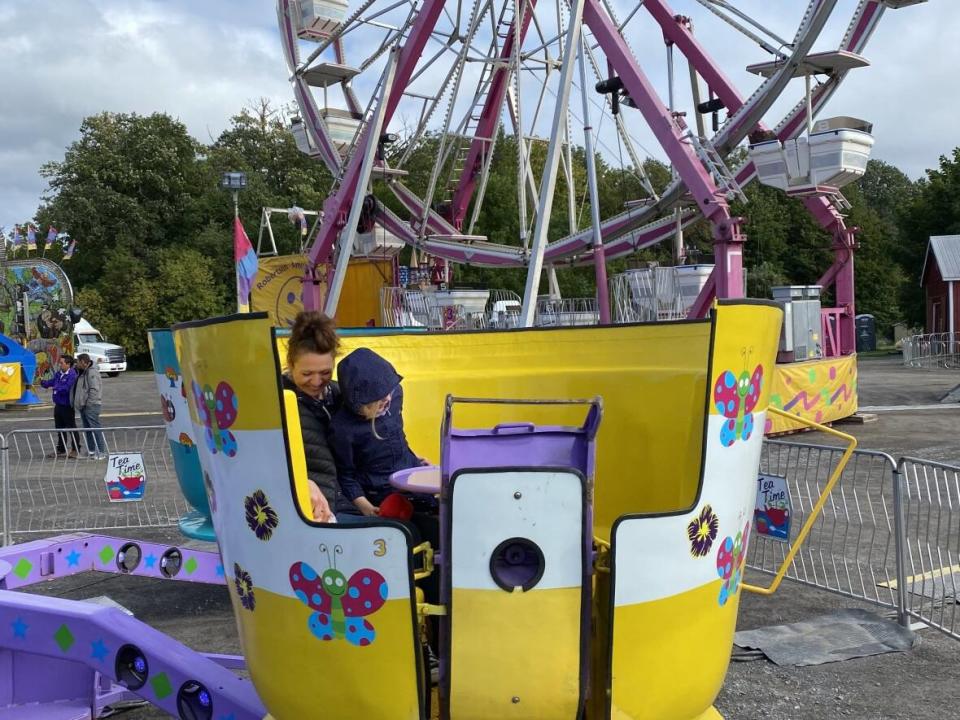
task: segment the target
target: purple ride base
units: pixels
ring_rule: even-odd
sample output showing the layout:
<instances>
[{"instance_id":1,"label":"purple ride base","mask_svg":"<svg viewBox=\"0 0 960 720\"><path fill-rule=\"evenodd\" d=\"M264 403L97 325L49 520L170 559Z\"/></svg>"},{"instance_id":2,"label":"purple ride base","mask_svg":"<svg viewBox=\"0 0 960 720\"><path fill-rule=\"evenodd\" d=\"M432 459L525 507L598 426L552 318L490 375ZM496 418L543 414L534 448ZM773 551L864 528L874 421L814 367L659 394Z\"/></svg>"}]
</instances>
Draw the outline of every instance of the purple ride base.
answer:
<instances>
[{"instance_id":1,"label":"purple ride base","mask_svg":"<svg viewBox=\"0 0 960 720\"><path fill-rule=\"evenodd\" d=\"M267 714L251 683L229 671L246 666L242 657L198 653L118 609L84 602L12 591L45 581L93 571L208 584L225 584L219 553L101 535L69 534L0 549L0 709L0 720L93 720L113 703L142 699L177 717L179 694L190 694L191 683L198 683L208 692L210 720L259 720ZM119 653L132 645L147 664L143 685L133 690L121 683ZM140 551L140 561L128 571L121 567L121 561L134 555L134 544Z\"/></svg>"}]
</instances>

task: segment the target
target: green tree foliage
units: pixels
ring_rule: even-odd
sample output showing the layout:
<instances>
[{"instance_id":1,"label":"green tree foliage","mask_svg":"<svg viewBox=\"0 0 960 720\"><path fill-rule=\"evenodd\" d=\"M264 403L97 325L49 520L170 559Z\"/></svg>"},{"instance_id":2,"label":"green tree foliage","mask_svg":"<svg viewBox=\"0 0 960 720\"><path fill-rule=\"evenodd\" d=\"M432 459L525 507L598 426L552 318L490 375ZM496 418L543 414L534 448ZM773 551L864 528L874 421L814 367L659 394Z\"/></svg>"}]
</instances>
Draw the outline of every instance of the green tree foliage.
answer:
<instances>
[{"instance_id":1,"label":"green tree foliage","mask_svg":"<svg viewBox=\"0 0 960 720\"><path fill-rule=\"evenodd\" d=\"M239 196L239 213L254 244L261 207L321 209L333 181L322 164L299 153L280 113L263 100L233 116L229 128L206 144L191 138L182 122L163 114L148 115L102 113L83 120L78 137L61 160L42 166L50 190L35 219L41 240L49 223L66 230L80 242L77 254L67 267L87 317L135 357L146 352L145 329L228 311L234 304L231 196L217 187L222 171L246 171L249 186ZM847 222L860 228L857 267L858 312L872 312L885 333L893 322L922 318L919 276L928 235L960 231L960 148L917 184L892 165L872 160L862 180L844 190L852 205ZM745 260L749 294L766 298L776 284L815 283L832 262L831 239L796 199L755 183L746 189L747 203L733 203L732 212L745 218ZM474 233L485 233L492 242L518 246L522 241L517 209L517 139L501 131ZM573 147L572 152L573 194L560 168L548 234L551 241L589 226L591 216L582 147ZM597 177L601 218L622 212L626 201L645 197L636 169L597 155ZM424 195L442 142L440 136L428 136L407 161L406 185ZM464 266L456 269L456 282L523 291L525 272L519 269L496 270ZM563 294L569 297L594 295L594 268L566 265L557 268ZM609 263L610 276L635 261L670 262L671 248L666 243ZM702 221L685 231L685 243L709 262L712 254L710 228ZM437 177L434 207L449 201L458 153L452 152ZM285 219L275 218L273 225L280 253L300 251L300 235ZM672 181L668 166L649 158L642 165L658 193ZM538 178L545 162L546 142L533 140L530 152L531 173ZM379 200L403 216L407 216L384 183L376 182L374 190ZM537 197L527 196L528 234L533 230ZM46 253L58 261L63 252L55 246ZM403 144L396 144L387 153L402 153Z\"/></svg>"},{"instance_id":2,"label":"green tree foliage","mask_svg":"<svg viewBox=\"0 0 960 720\"><path fill-rule=\"evenodd\" d=\"M53 224L78 240L78 253L65 267L78 291L77 300L88 318L116 342L123 344L135 363L145 361L147 328L228 312L235 302L232 227L233 208L230 194L218 188L220 173L230 170L245 171L249 187L239 195L241 217L254 244L262 207L320 207L331 183L324 166L299 153L279 114L262 100L255 108L242 110L216 140L206 146L191 138L183 124L169 116L103 113L84 119L78 138L66 151L62 160L45 164L41 170L50 188L36 219L38 228ZM280 253L299 251L299 235L286 219L274 218L274 228ZM47 256L59 262L63 251L58 246L47 250Z\"/></svg>"},{"instance_id":3,"label":"green tree foliage","mask_svg":"<svg viewBox=\"0 0 960 720\"><path fill-rule=\"evenodd\" d=\"M924 304L920 282L920 277L929 237L935 235L945 235L960 234L960 148L955 148L950 156L941 156L938 168L927 170L927 177L917 183L916 191L899 209L900 244L897 256L900 265L909 271L902 289L903 304L908 314L908 318L913 324L922 325L924 317Z\"/></svg>"}]
</instances>

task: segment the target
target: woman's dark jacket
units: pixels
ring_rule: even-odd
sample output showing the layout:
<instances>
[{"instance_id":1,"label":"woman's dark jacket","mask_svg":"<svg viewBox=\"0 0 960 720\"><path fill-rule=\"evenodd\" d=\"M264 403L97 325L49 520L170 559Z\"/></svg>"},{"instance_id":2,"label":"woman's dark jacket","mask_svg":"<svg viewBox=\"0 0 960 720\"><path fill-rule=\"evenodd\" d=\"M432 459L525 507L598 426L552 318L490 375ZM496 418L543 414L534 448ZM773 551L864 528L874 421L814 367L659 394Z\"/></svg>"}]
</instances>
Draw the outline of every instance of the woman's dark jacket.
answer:
<instances>
[{"instance_id":1,"label":"woman's dark jacket","mask_svg":"<svg viewBox=\"0 0 960 720\"><path fill-rule=\"evenodd\" d=\"M342 397L342 405L333 415L331 423L331 444L337 463L338 479L344 497L337 511L356 511L351 502L362 495L377 505L392 491L389 482L390 475L398 470L417 466L420 462L408 445L404 431L402 414L403 394L400 385L401 378L388 361L366 348L359 348L339 362L337 373ZM382 399L392 393L392 398L386 413L375 420L376 436L370 420L362 418L357 412L360 406Z\"/></svg>"},{"instance_id":2,"label":"woman's dark jacket","mask_svg":"<svg viewBox=\"0 0 960 720\"><path fill-rule=\"evenodd\" d=\"M320 398L316 399L300 391L288 376L283 375L283 387L292 391L296 394L308 476L320 489L332 509L336 508L341 495L337 477L337 469L329 442L330 420L341 404L339 387L336 382L328 382Z\"/></svg>"}]
</instances>

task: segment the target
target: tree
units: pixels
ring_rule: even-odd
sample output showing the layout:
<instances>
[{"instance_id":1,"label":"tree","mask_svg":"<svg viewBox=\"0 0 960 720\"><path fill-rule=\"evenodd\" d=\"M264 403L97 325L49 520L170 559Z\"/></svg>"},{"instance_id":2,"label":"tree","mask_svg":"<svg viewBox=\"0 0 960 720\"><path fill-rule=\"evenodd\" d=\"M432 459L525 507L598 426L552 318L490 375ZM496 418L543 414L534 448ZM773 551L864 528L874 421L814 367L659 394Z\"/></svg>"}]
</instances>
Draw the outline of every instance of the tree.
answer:
<instances>
[{"instance_id":1,"label":"tree","mask_svg":"<svg viewBox=\"0 0 960 720\"><path fill-rule=\"evenodd\" d=\"M930 235L960 234L960 147L953 149L951 156L941 156L938 168L927 170L927 177L917 183L915 193L901 210L899 224L901 239L896 258L906 274L901 297L909 319L913 324L922 325L925 317L924 299L920 285L922 268Z\"/></svg>"},{"instance_id":2,"label":"tree","mask_svg":"<svg viewBox=\"0 0 960 720\"><path fill-rule=\"evenodd\" d=\"M189 136L184 125L164 114L148 115L103 113L84 119L80 129L80 139L71 144L62 161L48 163L41 168L41 175L48 179L49 191L38 214L39 225L51 224L67 229L80 244L81 249L71 266L72 279L79 286L97 282L105 259L121 247L140 263L153 264L156 249L177 244L189 237L197 219L197 200L201 193L200 182L203 176L198 158L199 144Z\"/></svg>"}]
</instances>

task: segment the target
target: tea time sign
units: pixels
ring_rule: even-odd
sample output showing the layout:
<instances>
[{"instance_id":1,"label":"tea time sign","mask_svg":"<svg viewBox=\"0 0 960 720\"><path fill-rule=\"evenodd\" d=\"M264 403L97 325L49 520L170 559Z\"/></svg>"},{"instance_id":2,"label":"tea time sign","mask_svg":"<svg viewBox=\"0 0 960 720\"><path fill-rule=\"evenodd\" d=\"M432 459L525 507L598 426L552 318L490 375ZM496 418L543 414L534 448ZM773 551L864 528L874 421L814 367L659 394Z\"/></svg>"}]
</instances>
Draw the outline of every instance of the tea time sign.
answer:
<instances>
[{"instance_id":1,"label":"tea time sign","mask_svg":"<svg viewBox=\"0 0 960 720\"><path fill-rule=\"evenodd\" d=\"M104 480L110 502L120 502L141 501L144 496L146 479L144 461L141 453L109 454Z\"/></svg>"},{"instance_id":2,"label":"tea time sign","mask_svg":"<svg viewBox=\"0 0 960 720\"><path fill-rule=\"evenodd\" d=\"M792 514L791 501L789 488L786 477L764 474L759 474L755 513L755 527L758 534L785 542L789 540Z\"/></svg>"}]
</instances>

